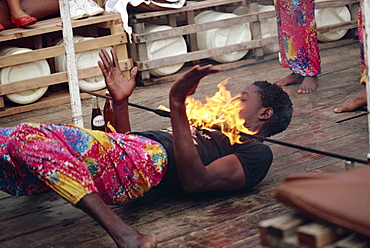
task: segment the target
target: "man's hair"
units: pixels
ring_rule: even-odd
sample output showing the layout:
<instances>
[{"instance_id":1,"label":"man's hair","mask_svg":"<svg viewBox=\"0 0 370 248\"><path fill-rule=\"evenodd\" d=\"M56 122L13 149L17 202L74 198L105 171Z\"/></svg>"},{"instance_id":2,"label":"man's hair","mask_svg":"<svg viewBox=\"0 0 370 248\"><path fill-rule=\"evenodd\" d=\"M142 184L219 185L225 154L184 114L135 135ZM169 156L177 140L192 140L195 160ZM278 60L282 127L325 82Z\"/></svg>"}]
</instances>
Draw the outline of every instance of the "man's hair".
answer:
<instances>
[{"instance_id":1,"label":"man's hair","mask_svg":"<svg viewBox=\"0 0 370 248\"><path fill-rule=\"evenodd\" d=\"M274 135L283 131L287 128L290 123L293 111L292 103L288 94L279 86L275 84L272 84L266 81L257 81L252 84L260 88L257 92L260 94L262 102L262 107L269 107L273 109L273 114L270 120L264 128L264 133L266 137Z\"/></svg>"}]
</instances>

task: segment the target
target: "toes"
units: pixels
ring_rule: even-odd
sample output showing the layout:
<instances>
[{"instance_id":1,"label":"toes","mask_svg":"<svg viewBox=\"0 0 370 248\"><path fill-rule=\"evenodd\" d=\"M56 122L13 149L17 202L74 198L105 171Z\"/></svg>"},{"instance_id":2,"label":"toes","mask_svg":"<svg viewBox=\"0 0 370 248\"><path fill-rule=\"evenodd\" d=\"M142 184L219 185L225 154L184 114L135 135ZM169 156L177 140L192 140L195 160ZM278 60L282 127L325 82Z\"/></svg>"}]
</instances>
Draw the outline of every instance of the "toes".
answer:
<instances>
[{"instance_id":1,"label":"toes","mask_svg":"<svg viewBox=\"0 0 370 248\"><path fill-rule=\"evenodd\" d=\"M336 113L342 113L343 112L341 108L337 107L339 108L335 108L334 111Z\"/></svg>"},{"instance_id":2,"label":"toes","mask_svg":"<svg viewBox=\"0 0 370 248\"><path fill-rule=\"evenodd\" d=\"M297 93L301 94L305 94L314 92L316 89L317 88L302 88L298 90L297 89Z\"/></svg>"}]
</instances>

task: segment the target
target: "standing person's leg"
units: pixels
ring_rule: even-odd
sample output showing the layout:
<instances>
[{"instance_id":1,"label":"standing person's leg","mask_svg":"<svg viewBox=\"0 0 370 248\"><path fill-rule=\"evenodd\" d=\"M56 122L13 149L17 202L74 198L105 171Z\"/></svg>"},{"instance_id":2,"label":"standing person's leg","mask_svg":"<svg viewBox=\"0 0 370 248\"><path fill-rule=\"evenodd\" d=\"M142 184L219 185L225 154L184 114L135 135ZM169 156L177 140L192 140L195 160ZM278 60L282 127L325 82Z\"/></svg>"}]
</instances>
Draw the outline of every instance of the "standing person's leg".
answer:
<instances>
[{"instance_id":1,"label":"standing person's leg","mask_svg":"<svg viewBox=\"0 0 370 248\"><path fill-rule=\"evenodd\" d=\"M17 18L24 16L28 16L28 14L24 12L22 8L21 7L20 0L6 0L7 3L10 10L10 13L12 17Z\"/></svg>"},{"instance_id":2,"label":"standing person's leg","mask_svg":"<svg viewBox=\"0 0 370 248\"><path fill-rule=\"evenodd\" d=\"M7 3L10 11L11 17L11 19L15 26L20 27L22 27L32 25L36 23L37 21L38 20L34 17L32 17L23 10L21 6L20 0L6 0Z\"/></svg>"},{"instance_id":3,"label":"standing person's leg","mask_svg":"<svg viewBox=\"0 0 370 248\"><path fill-rule=\"evenodd\" d=\"M314 14L314 0L300 0L296 1L288 0L275 0L275 5L277 20L279 43L282 67L288 68L293 72L288 76L275 82L278 86L283 86L291 84L301 84L298 93L309 93L315 91L319 82L317 75L319 74L321 69L320 64L320 59Z\"/></svg>"},{"instance_id":4,"label":"standing person's leg","mask_svg":"<svg viewBox=\"0 0 370 248\"><path fill-rule=\"evenodd\" d=\"M362 90L355 94L352 98L348 99L339 106L340 107L335 108L334 112L337 113L352 111L363 106L367 105L366 81L366 73L367 75L366 68L364 52L363 35L362 19L362 15L361 0L360 2L358 18L358 35L360 46L360 58L362 71L360 79L360 83L364 86Z\"/></svg>"}]
</instances>

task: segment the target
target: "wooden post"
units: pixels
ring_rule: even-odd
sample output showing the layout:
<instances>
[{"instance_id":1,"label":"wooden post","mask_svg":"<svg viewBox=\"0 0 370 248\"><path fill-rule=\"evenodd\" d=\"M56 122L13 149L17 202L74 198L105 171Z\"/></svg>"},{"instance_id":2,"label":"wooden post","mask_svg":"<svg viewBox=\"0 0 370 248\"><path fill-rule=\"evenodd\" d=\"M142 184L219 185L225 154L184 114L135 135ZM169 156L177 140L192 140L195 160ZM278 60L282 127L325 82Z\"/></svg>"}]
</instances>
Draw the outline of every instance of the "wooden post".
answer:
<instances>
[{"instance_id":1,"label":"wooden post","mask_svg":"<svg viewBox=\"0 0 370 248\"><path fill-rule=\"evenodd\" d=\"M368 123L369 131L370 129L370 116L369 112L370 108L370 89L369 85L370 81L370 71L369 67L370 63L370 0L361 0L362 8L363 33L364 41L364 52L366 68L366 80L367 88L366 86L367 98L368 119ZM369 143L370 141L370 131L369 132ZM370 157L369 156L370 152L368 155L368 159Z\"/></svg>"},{"instance_id":2,"label":"wooden post","mask_svg":"<svg viewBox=\"0 0 370 248\"><path fill-rule=\"evenodd\" d=\"M69 87L70 99L72 114L72 120L75 126L83 127L83 120L80 93L78 82L77 66L76 65L74 44L73 39L73 33L72 28L69 8L69 4L68 0L59 0L59 4L61 19L63 27L63 37L67 63L68 83Z\"/></svg>"}]
</instances>

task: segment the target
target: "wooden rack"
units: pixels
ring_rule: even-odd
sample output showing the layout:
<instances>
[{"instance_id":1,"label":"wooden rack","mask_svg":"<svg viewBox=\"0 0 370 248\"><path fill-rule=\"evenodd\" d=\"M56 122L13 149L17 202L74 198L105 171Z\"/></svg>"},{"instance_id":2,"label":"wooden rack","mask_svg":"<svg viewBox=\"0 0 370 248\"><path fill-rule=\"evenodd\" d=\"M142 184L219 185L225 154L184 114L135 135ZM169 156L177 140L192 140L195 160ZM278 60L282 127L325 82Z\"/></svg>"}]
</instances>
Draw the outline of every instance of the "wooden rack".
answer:
<instances>
[{"instance_id":1,"label":"wooden rack","mask_svg":"<svg viewBox=\"0 0 370 248\"><path fill-rule=\"evenodd\" d=\"M165 80L163 77L159 80L150 75L149 69L180 63L191 62L197 65L201 59L205 59L209 57L246 49L251 50L242 61L230 62L228 66L235 67L253 63L259 60L271 58L277 58L277 53L272 55L264 54L262 47L277 43L277 37L261 38L260 20L263 20L275 17L275 11L257 13L258 3L266 4L266 1L246 0L204 0L202 1L187 1L187 5L180 9L175 9L143 13L138 13L130 15L129 21L134 30L132 36L133 42L130 46L131 56L134 60L134 62L139 68L139 79L141 84L146 85ZM252 40L244 43L237 44L203 50L198 50L196 33L202 31L234 25L241 23L249 23L252 35ZM159 59L149 60L147 54L147 42L177 36L185 36L188 44L188 53ZM321 27L317 32L328 32L343 29L353 29L357 27L357 10L358 0L339 0L337 1L320 2L316 4L316 8L336 7L346 5L350 8L352 17L350 22L343 23L339 25ZM195 24L194 17L199 13L205 10L213 10L230 13L239 6L246 6L249 10L247 14L225 20L220 20L211 22ZM145 33L145 23L169 25L173 27L173 29L161 31L153 33ZM175 76L168 76L169 81Z\"/></svg>"},{"instance_id":2,"label":"wooden rack","mask_svg":"<svg viewBox=\"0 0 370 248\"><path fill-rule=\"evenodd\" d=\"M0 33L0 46L17 46L30 48L34 50L29 52L1 57L0 64L0 69L2 68L45 59L48 61L52 73L50 75L36 78L13 82L6 84L0 85L0 117L52 106L56 106L70 101L67 84L68 78L67 72L55 72L54 63L54 57L65 54L63 45L54 46L53 42L56 38L61 40L62 34L62 24L60 18L54 18L39 22L31 27L25 28L18 28L6 30ZM76 53L86 51L112 46L117 53L122 69L127 76L132 66L132 60L128 58L127 47L127 36L123 29L120 14L106 13L105 14L84 19L71 21L74 34L78 34L83 36L96 37L95 39L82 41L74 44ZM19 105L4 101L5 95L46 86L50 86L48 92L40 99L36 102L24 105ZM78 78L81 79L102 75L97 65L95 66L78 70ZM82 99L91 97L85 93L81 93Z\"/></svg>"}]
</instances>

